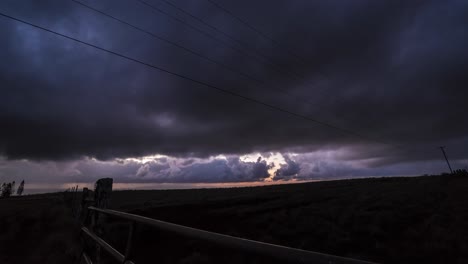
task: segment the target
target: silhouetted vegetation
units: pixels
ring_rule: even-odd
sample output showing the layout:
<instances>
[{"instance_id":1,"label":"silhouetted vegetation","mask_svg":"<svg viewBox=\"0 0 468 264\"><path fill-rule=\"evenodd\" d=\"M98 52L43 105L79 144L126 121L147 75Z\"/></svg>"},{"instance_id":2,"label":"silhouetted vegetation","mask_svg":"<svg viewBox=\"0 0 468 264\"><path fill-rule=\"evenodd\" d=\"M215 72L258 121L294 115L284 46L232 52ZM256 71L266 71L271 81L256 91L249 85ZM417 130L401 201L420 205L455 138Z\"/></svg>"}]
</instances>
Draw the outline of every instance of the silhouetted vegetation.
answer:
<instances>
[{"instance_id":1,"label":"silhouetted vegetation","mask_svg":"<svg viewBox=\"0 0 468 264\"><path fill-rule=\"evenodd\" d=\"M1 189L0 198L8 198L14 193L15 181L7 183L3 183L1 186Z\"/></svg>"},{"instance_id":2,"label":"silhouetted vegetation","mask_svg":"<svg viewBox=\"0 0 468 264\"><path fill-rule=\"evenodd\" d=\"M465 169L458 169L454 171L453 174L455 176L464 177L468 177L468 171Z\"/></svg>"},{"instance_id":3,"label":"silhouetted vegetation","mask_svg":"<svg viewBox=\"0 0 468 264\"><path fill-rule=\"evenodd\" d=\"M2 184L0 188L0 198L8 198L13 195L14 195L15 191L15 181L11 182L7 182ZM18 188L17 192L16 193L17 196L21 196L24 190L24 180L23 180Z\"/></svg>"}]
</instances>

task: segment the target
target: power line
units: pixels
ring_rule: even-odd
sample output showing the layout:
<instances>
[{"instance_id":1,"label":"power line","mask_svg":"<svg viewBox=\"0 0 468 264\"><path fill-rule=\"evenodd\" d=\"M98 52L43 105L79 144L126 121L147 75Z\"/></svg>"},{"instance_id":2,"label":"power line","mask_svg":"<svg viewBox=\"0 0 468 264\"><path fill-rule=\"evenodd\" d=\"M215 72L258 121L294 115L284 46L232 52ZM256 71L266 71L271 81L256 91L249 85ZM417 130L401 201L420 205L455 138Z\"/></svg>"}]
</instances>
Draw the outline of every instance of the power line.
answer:
<instances>
[{"instance_id":1,"label":"power line","mask_svg":"<svg viewBox=\"0 0 468 264\"><path fill-rule=\"evenodd\" d=\"M169 40L165 38L131 24L123 20L106 13L102 11L92 7L77 0L71 0L77 3L84 7L94 11L100 14L115 20L128 26L151 36L155 38L170 44L178 47L184 50L200 57L208 60L218 65L222 66L231 71L235 73L239 74L252 80L262 85L266 85L266 83L261 80L244 73L236 70L222 63L216 61L199 53ZM276 88L275 90L284 94L295 98L299 100L308 105L316 103L312 102L303 97L298 97L292 94L288 91L280 88ZM164 2L168 2L169 1L161 0Z\"/></svg>"},{"instance_id":2,"label":"power line","mask_svg":"<svg viewBox=\"0 0 468 264\"><path fill-rule=\"evenodd\" d=\"M123 20L109 14L103 11L97 9L80 1L76 0L70 0L86 8L105 16L121 23L146 34L152 37L169 44L177 47L185 51L207 60L225 68L232 72L236 73L254 81L258 82L262 82L262 81L250 75L237 70L223 63L219 62L191 49L165 38L139 27L129 23Z\"/></svg>"},{"instance_id":3,"label":"power line","mask_svg":"<svg viewBox=\"0 0 468 264\"><path fill-rule=\"evenodd\" d=\"M228 14L247 27L258 34L259 35L268 40L278 47L283 48L281 44L266 34L256 28L250 24L246 21L237 16L232 12L224 7L215 2L211 0L206 0L216 7L221 10ZM302 59L299 58L301 57L295 54L295 53L288 49L288 52L293 55L296 59L302 63Z\"/></svg>"},{"instance_id":4,"label":"power line","mask_svg":"<svg viewBox=\"0 0 468 264\"><path fill-rule=\"evenodd\" d=\"M227 33L219 28L215 26L210 24L203 19L199 17L198 17L186 10L177 5L171 1L167 0L160 0L160 1L165 3L170 6L171 6L176 9L189 16L197 21L223 35L229 39L235 42L236 42L242 46L244 46L248 47L253 50L257 53L264 57L269 57L256 49L246 42L240 40Z\"/></svg>"},{"instance_id":5,"label":"power line","mask_svg":"<svg viewBox=\"0 0 468 264\"><path fill-rule=\"evenodd\" d=\"M171 1L169 0L158 0L161 2L165 3L170 6L174 8L196 20L206 26L220 33L225 36L229 39L240 44L242 46L246 46L253 50L255 52L259 54L264 57L268 57L267 56L263 54L245 42L238 39L227 33L216 26L212 25L201 18L196 16L188 11L186 9L182 8ZM277 87L278 88L274 89L280 92L289 96L291 96L299 100L308 105L317 105L317 102L313 102L306 98L297 96L292 94L288 91ZM318 104L323 106L324 101ZM265 85L265 81L261 84Z\"/></svg>"},{"instance_id":6,"label":"power line","mask_svg":"<svg viewBox=\"0 0 468 264\"><path fill-rule=\"evenodd\" d=\"M207 60L211 62L221 66L227 69L232 72L236 73L245 77L263 86L267 85L265 82L257 78L250 75L237 70L225 64L212 59L200 53L160 36L153 33L144 29L129 23L121 19L111 15L103 11L97 9L80 1L76 0L71 0L74 2L101 15L105 16L125 25L133 29L137 30L146 34L152 37L164 42L177 47L185 51ZM284 89L280 88L275 85L275 89L276 91L295 98L299 100L308 105L310 105L314 103L302 97L298 97L292 94L288 91Z\"/></svg>"},{"instance_id":7,"label":"power line","mask_svg":"<svg viewBox=\"0 0 468 264\"><path fill-rule=\"evenodd\" d=\"M258 61L259 57L264 60L260 63L266 62L271 66L279 73L283 74L287 74L293 76L297 79L303 78L303 77L294 72L287 71L281 66L273 62L267 57L261 55L261 54L257 53L254 55L248 53L238 48L223 40L217 38L212 35L205 32L197 28L183 20L178 18L159 8L143 0L135 0L149 7L153 10L169 17L204 35L222 44L223 45L228 47L233 50L242 54L247 57Z\"/></svg>"},{"instance_id":8,"label":"power line","mask_svg":"<svg viewBox=\"0 0 468 264\"><path fill-rule=\"evenodd\" d=\"M342 128L313 118L302 114L296 113L278 106L264 102L260 100L243 95L202 81L200 81L184 75L170 71L155 65L136 59L114 51L95 45L73 37L49 29L0 12L0 15L7 18L30 26L56 35L76 42L102 51L122 58L166 73L195 83L217 91L223 93L249 101L266 107L284 113L303 119L319 124L326 127L334 129L353 136L373 141L381 144L390 145L396 147L398 147L389 143L378 140L351 130Z\"/></svg>"}]
</instances>

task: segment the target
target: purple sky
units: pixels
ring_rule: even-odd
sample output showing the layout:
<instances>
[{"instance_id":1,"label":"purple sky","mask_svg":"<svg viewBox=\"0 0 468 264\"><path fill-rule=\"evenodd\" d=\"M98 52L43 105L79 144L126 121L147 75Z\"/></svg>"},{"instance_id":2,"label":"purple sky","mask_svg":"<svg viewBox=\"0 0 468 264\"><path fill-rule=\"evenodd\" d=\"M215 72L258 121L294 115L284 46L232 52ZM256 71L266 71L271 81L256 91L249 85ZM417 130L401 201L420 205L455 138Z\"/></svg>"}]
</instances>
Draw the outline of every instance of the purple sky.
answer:
<instances>
[{"instance_id":1,"label":"purple sky","mask_svg":"<svg viewBox=\"0 0 468 264\"><path fill-rule=\"evenodd\" d=\"M169 0L174 4L206 22L210 27L163 2L154 0L148 2L164 12L156 11L138 1L82 1L87 4L180 46L171 45L70 1L7 1L0 2L0 12L191 78L362 135L356 136L244 100L54 35L0 16L0 59L0 181L22 180L39 185L90 182L101 177L114 177L116 182L181 184L294 181L374 176L435 174L448 170L438 147L445 146L454 168L467 168L468 123L465 116L467 112L468 58L467 1L338 1L251 1L215 0L221 5L263 34L257 32L206 1Z\"/></svg>"}]
</instances>

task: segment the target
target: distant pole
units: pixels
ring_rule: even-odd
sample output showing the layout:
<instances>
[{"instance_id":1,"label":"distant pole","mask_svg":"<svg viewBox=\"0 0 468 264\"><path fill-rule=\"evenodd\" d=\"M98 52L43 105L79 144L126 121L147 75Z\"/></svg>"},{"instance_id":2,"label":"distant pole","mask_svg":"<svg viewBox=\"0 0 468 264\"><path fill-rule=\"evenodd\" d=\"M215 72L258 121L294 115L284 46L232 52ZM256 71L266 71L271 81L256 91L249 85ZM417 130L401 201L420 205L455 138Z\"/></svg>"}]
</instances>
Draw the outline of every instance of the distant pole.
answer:
<instances>
[{"instance_id":1,"label":"distant pole","mask_svg":"<svg viewBox=\"0 0 468 264\"><path fill-rule=\"evenodd\" d=\"M445 146L441 146L440 148L444 156L446 161L451 173L453 174L453 171L450 164L445 151Z\"/></svg>"}]
</instances>

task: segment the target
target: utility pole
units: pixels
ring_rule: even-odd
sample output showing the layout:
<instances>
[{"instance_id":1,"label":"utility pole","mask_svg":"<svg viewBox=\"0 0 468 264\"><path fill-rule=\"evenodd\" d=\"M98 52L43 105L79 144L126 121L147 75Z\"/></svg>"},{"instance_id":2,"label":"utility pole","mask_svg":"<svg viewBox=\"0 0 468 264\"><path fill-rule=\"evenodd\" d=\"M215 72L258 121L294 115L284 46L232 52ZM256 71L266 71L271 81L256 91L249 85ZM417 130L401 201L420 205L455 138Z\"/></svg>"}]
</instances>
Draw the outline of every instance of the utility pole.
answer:
<instances>
[{"instance_id":1,"label":"utility pole","mask_svg":"<svg viewBox=\"0 0 468 264\"><path fill-rule=\"evenodd\" d=\"M438 148L440 148L444 156L446 161L451 173L453 174L453 171L450 164L446 154L445 151L445 146L441 146Z\"/></svg>"}]
</instances>

